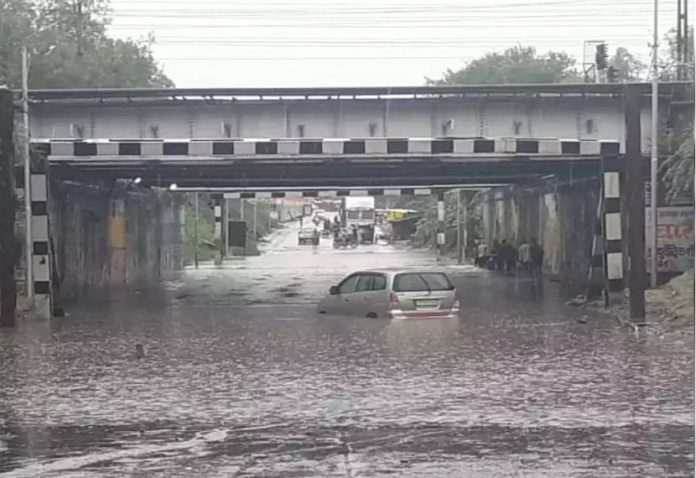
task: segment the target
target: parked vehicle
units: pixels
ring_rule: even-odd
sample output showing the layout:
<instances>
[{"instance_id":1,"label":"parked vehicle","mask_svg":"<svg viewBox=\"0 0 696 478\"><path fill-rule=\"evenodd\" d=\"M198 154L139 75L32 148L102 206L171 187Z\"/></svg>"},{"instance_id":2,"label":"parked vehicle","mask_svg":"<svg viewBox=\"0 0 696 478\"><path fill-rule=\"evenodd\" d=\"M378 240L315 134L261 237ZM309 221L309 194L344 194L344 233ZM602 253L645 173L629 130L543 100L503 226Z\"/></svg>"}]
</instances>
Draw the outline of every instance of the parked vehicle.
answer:
<instances>
[{"instance_id":1,"label":"parked vehicle","mask_svg":"<svg viewBox=\"0 0 696 478\"><path fill-rule=\"evenodd\" d=\"M315 228L302 228L298 233L298 244L301 245L311 244L314 245L318 245L320 241L320 236L319 231Z\"/></svg>"},{"instance_id":2,"label":"parked vehicle","mask_svg":"<svg viewBox=\"0 0 696 478\"><path fill-rule=\"evenodd\" d=\"M459 302L456 290L445 273L434 271L391 270L368 270L350 274L337 285L330 288L329 293L319 304L318 309L319 313L376 318L409 319L442 318L457 318L459 313Z\"/></svg>"}]
</instances>

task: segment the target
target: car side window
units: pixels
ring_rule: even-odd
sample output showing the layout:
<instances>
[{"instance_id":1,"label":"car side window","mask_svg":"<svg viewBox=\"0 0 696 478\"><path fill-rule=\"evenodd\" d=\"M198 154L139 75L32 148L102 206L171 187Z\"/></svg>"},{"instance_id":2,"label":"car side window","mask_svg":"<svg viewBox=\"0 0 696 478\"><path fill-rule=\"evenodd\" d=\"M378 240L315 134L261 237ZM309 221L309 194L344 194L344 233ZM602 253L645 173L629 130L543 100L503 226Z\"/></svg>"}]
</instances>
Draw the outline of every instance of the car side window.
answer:
<instances>
[{"instance_id":1,"label":"car side window","mask_svg":"<svg viewBox=\"0 0 696 478\"><path fill-rule=\"evenodd\" d=\"M386 290L386 276L382 275L374 275L371 290L376 291Z\"/></svg>"},{"instance_id":2,"label":"car side window","mask_svg":"<svg viewBox=\"0 0 696 478\"><path fill-rule=\"evenodd\" d=\"M360 275L354 275L347 278L338 286L338 290L339 294L347 294L355 292L356 286L358 282Z\"/></svg>"},{"instance_id":3,"label":"car side window","mask_svg":"<svg viewBox=\"0 0 696 478\"><path fill-rule=\"evenodd\" d=\"M356 292L363 292L372 290L373 276L371 275L361 275L358 280L357 285L355 289Z\"/></svg>"}]
</instances>

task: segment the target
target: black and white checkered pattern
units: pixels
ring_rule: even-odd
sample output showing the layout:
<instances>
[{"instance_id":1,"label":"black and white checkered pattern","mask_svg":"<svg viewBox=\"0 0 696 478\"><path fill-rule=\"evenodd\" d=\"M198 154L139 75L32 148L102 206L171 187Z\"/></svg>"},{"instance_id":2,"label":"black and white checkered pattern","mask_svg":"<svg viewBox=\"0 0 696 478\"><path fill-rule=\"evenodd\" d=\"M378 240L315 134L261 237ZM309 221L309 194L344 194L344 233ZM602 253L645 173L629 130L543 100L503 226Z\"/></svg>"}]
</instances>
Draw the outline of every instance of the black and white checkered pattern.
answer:
<instances>
[{"instance_id":1,"label":"black and white checkered pattern","mask_svg":"<svg viewBox=\"0 0 696 478\"><path fill-rule=\"evenodd\" d=\"M271 191L265 191L255 190L228 192L223 194L226 199L260 199L283 198L325 198L354 196L425 196L435 194L442 189L411 187L405 187L401 188L387 188L355 189L351 188L333 189L288 190L284 191L277 190Z\"/></svg>"},{"instance_id":2,"label":"black and white checkered pattern","mask_svg":"<svg viewBox=\"0 0 696 478\"><path fill-rule=\"evenodd\" d=\"M584 156L619 155L622 146L618 141L499 138L401 138L335 139L331 138L315 139L294 139L238 140L68 140L34 141L43 145L52 159L108 157L167 157L176 156L199 157L231 157L277 156L338 155L344 156L375 155L483 155L487 154L557 156Z\"/></svg>"},{"instance_id":3,"label":"black and white checkered pattern","mask_svg":"<svg viewBox=\"0 0 696 478\"><path fill-rule=\"evenodd\" d=\"M48 180L44 162L32 163L32 169L30 178L32 237L32 249L34 297L34 311L36 316L44 320L50 320L53 316L52 293L51 281L52 277L52 267L49 225L48 196Z\"/></svg>"},{"instance_id":4,"label":"black and white checkered pattern","mask_svg":"<svg viewBox=\"0 0 696 478\"><path fill-rule=\"evenodd\" d=\"M620 158L614 156L602 158L602 182L601 186L602 196L602 230L604 241L604 270L607 286L607 293L612 294L620 294L624 288L623 239L623 232L621 212L621 178L622 170Z\"/></svg>"},{"instance_id":5,"label":"black and white checkered pattern","mask_svg":"<svg viewBox=\"0 0 696 478\"><path fill-rule=\"evenodd\" d=\"M214 204L214 238L222 240L222 204L223 194L216 194L213 196Z\"/></svg>"}]
</instances>

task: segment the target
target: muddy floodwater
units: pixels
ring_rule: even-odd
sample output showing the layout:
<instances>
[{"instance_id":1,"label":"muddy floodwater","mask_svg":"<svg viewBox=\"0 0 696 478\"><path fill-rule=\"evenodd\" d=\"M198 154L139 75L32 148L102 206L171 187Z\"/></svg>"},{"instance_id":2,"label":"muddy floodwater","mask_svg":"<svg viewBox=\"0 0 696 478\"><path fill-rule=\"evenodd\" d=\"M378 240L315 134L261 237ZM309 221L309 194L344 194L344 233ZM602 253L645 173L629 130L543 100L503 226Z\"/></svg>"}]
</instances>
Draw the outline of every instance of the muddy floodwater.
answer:
<instances>
[{"instance_id":1,"label":"muddy floodwater","mask_svg":"<svg viewBox=\"0 0 696 478\"><path fill-rule=\"evenodd\" d=\"M471 267L435 263L432 252L408 252L388 246L362 246L355 250L334 251L327 240L317 248L296 245L296 230L289 228L274 235L262 256L227 261L222 268L206 265L171 278L158 289L114 292L107 301L84 301L70 306L68 316L49 325L25 324L15 330L0 330L0 477L500 477L681 477L693 475L694 419L693 333L659 336L630 334L605 315L563 305L554 283L507 278ZM449 273L463 298L460 319L402 321L316 315L317 300L347 272L381 266L437 267ZM143 344L144 358L137 358L136 344Z\"/></svg>"}]
</instances>

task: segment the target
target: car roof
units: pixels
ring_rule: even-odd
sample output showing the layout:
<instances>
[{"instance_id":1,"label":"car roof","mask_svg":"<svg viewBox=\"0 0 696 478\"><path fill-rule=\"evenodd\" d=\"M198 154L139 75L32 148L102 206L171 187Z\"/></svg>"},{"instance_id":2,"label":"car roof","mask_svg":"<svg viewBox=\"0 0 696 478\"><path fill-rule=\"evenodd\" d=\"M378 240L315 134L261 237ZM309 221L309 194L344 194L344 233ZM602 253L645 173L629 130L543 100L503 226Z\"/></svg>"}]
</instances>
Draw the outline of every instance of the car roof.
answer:
<instances>
[{"instance_id":1,"label":"car roof","mask_svg":"<svg viewBox=\"0 0 696 478\"><path fill-rule=\"evenodd\" d=\"M428 273L430 274L434 273L447 275L444 271L440 270L432 269L411 269L399 268L385 267L383 268L379 268L369 269L351 272L349 275L357 274L380 273L392 275L402 274L409 273L415 274L422 273Z\"/></svg>"}]
</instances>

